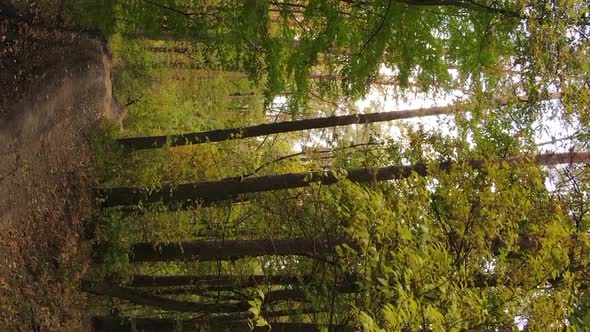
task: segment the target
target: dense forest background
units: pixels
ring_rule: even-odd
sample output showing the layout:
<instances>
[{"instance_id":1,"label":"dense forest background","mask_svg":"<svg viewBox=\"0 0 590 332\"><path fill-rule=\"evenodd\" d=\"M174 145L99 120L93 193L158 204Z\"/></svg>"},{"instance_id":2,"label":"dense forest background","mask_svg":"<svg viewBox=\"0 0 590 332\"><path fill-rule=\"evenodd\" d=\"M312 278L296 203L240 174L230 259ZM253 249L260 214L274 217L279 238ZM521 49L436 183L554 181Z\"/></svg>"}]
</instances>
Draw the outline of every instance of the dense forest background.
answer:
<instances>
[{"instance_id":1,"label":"dense forest background","mask_svg":"<svg viewBox=\"0 0 590 332\"><path fill-rule=\"evenodd\" d=\"M334 0L284 1L86 0L64 3L65 22L82 30L97 31L106 36L113 61L113 93L118 103L118 120L106 122L94 135L98 179L94 267L81 283L82 290L101 297L92 323L97 330L113 331L236 330L285 331L391 331L590 330L588 165L590 7L586 1L488 0Z\"/></svg>"}]
</instances>

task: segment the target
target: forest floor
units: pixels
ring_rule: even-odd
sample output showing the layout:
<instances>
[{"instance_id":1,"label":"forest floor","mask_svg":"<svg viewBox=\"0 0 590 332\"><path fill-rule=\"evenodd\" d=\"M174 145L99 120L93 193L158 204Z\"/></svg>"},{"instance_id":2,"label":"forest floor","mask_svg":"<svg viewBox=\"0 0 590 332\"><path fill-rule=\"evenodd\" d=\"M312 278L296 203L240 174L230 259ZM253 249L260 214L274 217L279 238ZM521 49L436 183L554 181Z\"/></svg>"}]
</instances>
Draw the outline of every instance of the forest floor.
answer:
<instances>
[{"instance_id":1,"label":"forest floor","mask_svg":"<svg viewBox=\"0 0 590 332\"><path fill-rule=\"evenodd\" d=\"M90 267L91 244L84 232L93 219L94 199L93 151L91 147L91 137L101 118L112 114L110 59L103 40L87 33L78 33L45 24L30 11L18 12L18 5L0 2L0 331L86 331L86 298L79 290L79 280Z\"/></svg>"}]
</instances>

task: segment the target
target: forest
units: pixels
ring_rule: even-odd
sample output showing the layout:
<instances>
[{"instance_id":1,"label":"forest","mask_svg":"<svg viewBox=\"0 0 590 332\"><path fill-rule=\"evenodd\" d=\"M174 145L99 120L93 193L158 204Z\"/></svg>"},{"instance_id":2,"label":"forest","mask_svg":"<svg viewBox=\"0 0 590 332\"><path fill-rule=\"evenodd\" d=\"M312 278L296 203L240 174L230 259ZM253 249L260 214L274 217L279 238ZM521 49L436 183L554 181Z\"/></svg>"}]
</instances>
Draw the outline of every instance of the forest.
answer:
<instances>
[{"instance_id":1,"label":"forest","mask_svg":"<svg viewBox=\"0 0 590 332\"><path fill-rule=\"evenodd\" d=\"M590 2L580 0L61 0L63 26L103 37L111 64L112 114L91 129L92 210L85 219L84 232L90 242L88 269L70 281L89 301L87 329L99 331L590 331ZM32 331L67 330L57 323Z\"/></svg>"}]
</instances>

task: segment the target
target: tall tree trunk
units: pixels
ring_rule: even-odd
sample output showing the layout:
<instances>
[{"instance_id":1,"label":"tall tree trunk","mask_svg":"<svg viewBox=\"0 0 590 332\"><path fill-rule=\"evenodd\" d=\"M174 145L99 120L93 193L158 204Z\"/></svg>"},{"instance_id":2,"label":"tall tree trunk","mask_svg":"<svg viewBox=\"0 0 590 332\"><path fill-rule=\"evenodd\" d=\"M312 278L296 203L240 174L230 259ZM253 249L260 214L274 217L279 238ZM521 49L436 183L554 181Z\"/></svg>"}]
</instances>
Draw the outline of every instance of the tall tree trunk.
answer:
<instances>
[{"instance_id":1,"label":"tall tree trunk","mask_svg":"<svg viewBox=\"0 0 590 332\"><path fill-rule=\"evenodd\" d=\"M153 289L153 294L158 295L183 295L192 294L213 299L217 301L242 301L244 300L243 296L220 294L220 292L231 292L237 290L241 285L232 288L231 285L226 285L219 288L212 286L209 290L199 286L195 287L191 286L187 287L173 288L159 288ZM294 301L295 302L304 302L307 300L306 293L301 289L280 289L269 291L265 294L264 304L266 305L278 302ZM349 294L358 292L359 288L355 285L351 283L342 283L336 285L335 291L341 294ZM296 282L291 286L298 287L298 282Z\"/></svg>"},{"instance_id":2,"label":"tall tree trunk","mask_svg":"<svg viewBox=\"0 0 590 332\"><path fill-rule=\"evenodd\" d=\"M220 204L239 204L247 202L251 199L249 197L241 195L239 196L229 198L223 202L219 201L212 201L208 203L201 203L188 201L180 202L171 202L165 205L165 210L154 210L157 212L165 212L187 210L194 209L198 207L209 207L214 206L219 203ZM133 216L137 216L145 214L145 213L154 212L149 209L141 208L135 205L129 205L125 206L120 206L119 210L122 217ZM210 235L198 235L201 236L212 236Z\"/></svg>"},{"instance_id":3,"label":"tall tree trunk","mask_svg":"<svg viewBox=\"0 0 590 332\"><path fill-rule=\"evenodd\" d=\"M302 283L307 284L311 279L311 275L306 275L299 277L291 275L275 275L271 276L257 275L251 275L239 282L236 281L236 277L228 276L206 275L177 275L163 276L135 275L128 286L135 287L141 287L160 288L158 294L183 294L190 293L190 288L185 287L195 287L199 290L203 290L215 292L220 291L227 291L241 288L256 287L262 285L269 285L296 286ZM502 285L508 287L521 285L515 285L506 280L499 282L497 278L492 274L482 274L474 275L470 286L479 288L490 287L496 287ZM344 293L350 293L356 290L355 283L363 279L357 275L350 275L338 283L338 291ZM561 281L557 279L549 278L548 283L552 285L556 285ZM526 248L533 245L522 240L521 245ZM587 289L588 285L582 284L579 289ZM170 292L166 292L167 289L173 290Z\"/></svg>"},{"instance_id":4,"label":"tall tree trunk","mask_svg":"<svg viewBox=\"0 0 590 332\"><path fill-rule=\"evenodd\" d=\"M161 62L156 65L163 68L168 68L184 70L207 70L208 68L207 64L198 63L186 62L178 61L175 61L171 62Z\"/></svg>"},{"instance_id":5,"label":"tall tree trunk","mask_svg":"<svg viewBox=\"0 0 590 332\"><path fill-rule=\"evenodd\" d=\"M155 332L169 332L178 331L178 327L184 332L193 332L208 331L219 332L242 331L250 331L247 321L226 321L216 320L208 321L201 319L192 319L178 320L171 318L153 318L149 317L133 318L102 316L96 316L92 318L92 326L94 332L130 332L134 331ZM321 326L313 323L290 323L278 322L271 324L273 332L317 332L321 331ZM353 329L346 327L337 327L331 331L337 332L352 331ZM268 332L269 327L255 327L253 332Z\"/></svg>"},{"instance_id":6,"label":"tall tree trunk","mask_svg":"<svg viewBox=\"0 0 590 332\"><path fill-rule=\"evenodd\" d=\"M131 39L141 39L162 41L171 42L201 42L219 40L217 39L223 40L223 36L220 37L215 34L203 32L199 33L192 33L191 35L187 35L183 36L177 35L171 32L163 31L164 29L163 27L160 32L138 32L128 33L124 36Z\"/></svg>"},{"instance_id":7,"label":"tall tree trunk","mask_svg":"<svg viewBox=\"0 0 590 332\"><path fill-rule=\"evenodd\" d=\"M212 314L221 313L229 314L242 313L248 314L248 310L251 306L247 300L229 303L222 303L216 302L210 303L206 303L178 300L160 296L130 288L120 286L106 282L99 281L99 282L83 280L81 284L81 289L86 292L94 294L112 297L126 300L136 304L160 308L165 310L183 312L206 313ZM304 300L306 296L304 291L297 289L281 289L267 292L264 299L264 305L268 305L273 303L293 300L298 301ZM357 288L355 288L348 285L337 289L349 293Z\"/></svg>"},{"instance_id":8,"label":"tall tree trunk","mask_svg":"<svg viewBox=\"0 0 590 332\"><path fill-rule=\"evenodd\" d=\"M279 175L244 178L228 178L215 181L208 181L175 185L165 185L157 190L133 187L106 188L99 190L99 196L103 198L103 207L110 207L124 205L136 205L140 203L151 203L162 202L168 205L175 202L179 203L194 202L207 205L213 202L231 199L243 194L309 186L312 183L321 183L325 185L335 184L341 179L332 172L320 172L292 173ZM346 179L355 182L367 182L406 178L414 172L422 176L428 176L427 165L423 164L401 166L392 166L380 168L356 168L347 170ZM543 165L549 165L586 162L590 161L590 152L579 152L575 153L549 153L532 156L515 156L491 161L507 163L511 166L521 163L532 157L536 163ZM467 160L467 164L476 169L482 168L487 163L483 160ZM454 164L449 162L439 163L439 168L446 171L451 169Z\"/></svg>"},{"instance_id":9,"label":"tall tree trunk","mask_svg":"<svg viewBox=\"0 0 590 332\"><path fill-rule=\"evenodd\" d=\"M439 115L452 113L453 111L462 109L462 106L448 106L444 107L438 107L387 112L326 117L300 120L278 122L238 128L221 129L208 131L164 136L154 136L123 138L116 140L125 147L135 150L155 148L160 148L166 146L178 146L192 144L196 144L246 138L298 131L310 129L315 129L355 124L363 124L418 117Z\"/></svg>"},{"instance_id":10,"label":"tall tree trunk","mask_svg":"<svg viewBox=\"0 0 590 332\"><path fill-rule=\"evenodd\" d=\"M132 246L130 262L149 262L179 260L184 259L189 260L202 261L231 260L246 257L252 257L269 255L286 256L296 255L311 256L318 256L321 254L332 252L333 248L344 242L340 241L317 240L305 238L294 238L290 239L285 239L271 240L267 239L247 240L226 240L222 242L211 240L205 240L177 243L169 243L156 246L152 243L139 243Z\"/></svg>"},{"instance_id":11,"label":"tall tree trunk","mask_svg":"<svg viewBox=\"0 0 590 332\"><path fill-rule=\"evenodd\" d=\"M121 138L116 141L129 149L136 150L158 148L166 146L177 146L246 138L298 131L356 124L365 124L420 117L450 114L456 111L463 111L468 106L460 105L404 110L386 112L336 116L279 122L236 128L220 129L207 131L172 135ZM494 102L500 105L507 104L510 98L504 96L495 98ZM560 93L550 94L549 99L556 99L561 97ZM528 101L528 97L522 96L518 99L523 102Z\"/></svg>"},{"instance_id":12,"label":"tall tree trunk","mask_svg":"<svg viewBox=\"0 0 590 332\"><path fill-rule=\"evenodd\" d=\"M175 46L159 46L155 47L151 47L147 48L152 52L161 53L174 53L181 54L188 53L192 50L191 49L187 47Z\"/></svg>"},{"instance_id":13,"label":"tall tree trunk","mask_svg":"<svg viewBox=\"0 0 590 332\"><path fill-rule=\"evenodd\" d=\"M342 81L346 80L346 77L341 75L326 73L312 73L311 76L312 79L322 80L335 81ZM401 83L394 79L375 79L370 81L370 85L385 86L397 86ZM411 86L416 84L410 83Z\"/></svg>"},{"instance_id":14,"label":"tall tree trunk","mask_svg":"<svg viewBox=\"0 0 590 332\"><path fill-rule=\"evenodd\" d=\"M259 285L293 285L309 279L309 275L300 276L288 275L273 275L269 276L263 275L251 275L244 278L238 278L237 276L219 275L167 275L163 276L143 275L134 275L131 280L128 286L135 287L169 287L194 286L206 288L217 287L231 287L232 289L239 288L255 287Z\"/></svg>"},{"instance_id":15,"label":"tall tree trunk","mask_svg":"<svg viewBox=\"0 0 590 332\"><path fill-rule=\"evenodd\" d=\"M167 298L134 289L123 287L103 281L93 281L83 280L80 287L82 291L97 295L126 300L135 304L158 308L169 311L193 313L220 314L227 314L225 318L238 319L245 319L252 318L252 313L247 310L252 306L246 301L231 303L222 303L212 302L208 303L185 301ZM299 310L296 309L292 310L285 310L269 311L265 312L265 316L272 317L290 316L302 312L316 312L312 309L305 309ZM288 294L276 294L274 301L279 301Z\"/></svg>"},{"instance_id":16,"label":"tall tree trunk","mask_svg":"<svg viewBox=\"0 0 590 332\"><path fill-rule=\"evenodd\" d=\"M234 92L227 95L226 98L231 99L239 99L256 96L255 92L248 92L244 93L240 92Z\"/></svg>"},{"instance_id":17,"label":"tall tree trunk","mask_svg":"<svg viewBox=\"0 0 590 332\"><path fill-rule=\"evenodd\" d=\"M84 292L117 298L126 300L136 304L160 308L165 310L183 312L208 313L235 313L246 312L249 308L248 304L240 303L205 303L184 301L167 298L134 289L123 287L105 282L82 281L81 288Z\"/></svg>"},{"instance_id":18,"label":"tall tree trunk","mask_svg":"<svg viewBox=\"0 0 590 332\"><path fill-rule=\"evenodd\" d=\"M135 331L154 332L170 332L177 331L179 326L182 331L191 332L197 332L209 327L207 323L200 320L185 320L181 321L170 318L154 318L150 317L132 318L105 316L94 316L91 321L93 332L131 332Z\"/></svg>"},{"instance_id":19,"label":"tall tree trunk","mask_svg":"<svg viewBox=\"0 0 590 332\"><path fill-rule=\"evenodd\" d=\"M355 242L345 238L337 238L325 240L302 238L284 239L226 240L222 242L211 240L197 240L188 242L159 244L151 243L137 243L131 247L130 262L154 262L180 260L205 261L232 260L249 257L270 256L305 256L318 258L333 254L335 249L339 245L345 244L352 248L361 249ZM518 238L518 245L521 250L535 249L541 239L534 235L521 234ZM491 240L491 250L496 253L501 249L506 247L506 243L502 239L496 238ZM451 237L448 241L457 241Z\"/></svg>"}]
</instances>

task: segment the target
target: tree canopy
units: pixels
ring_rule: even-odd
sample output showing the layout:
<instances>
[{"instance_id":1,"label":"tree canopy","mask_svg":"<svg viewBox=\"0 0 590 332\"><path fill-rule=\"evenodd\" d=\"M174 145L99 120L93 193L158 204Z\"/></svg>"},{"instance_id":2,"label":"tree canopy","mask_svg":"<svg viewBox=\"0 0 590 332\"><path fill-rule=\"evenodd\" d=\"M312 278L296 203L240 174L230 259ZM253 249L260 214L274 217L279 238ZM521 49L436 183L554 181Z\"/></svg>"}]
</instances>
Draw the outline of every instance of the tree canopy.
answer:
<instances>
[{"instance_id":1,"label":"tree canopy","mask_svg":"<svg viewBox=\"0 0 590 332\"><path fill-rule=\"evenodd\" d=\"M101 184L97 191L103 217L97 233L95 276L82 283L84 291L115 298L125 317L95 317L96 326L138 326L151 328L195 330L203 326L220 330L236 327L328 330L397 331L444 330L585 329L590 318L588 301L590 232L588 212L588 64L589 7L585 1L388 0L228 1L120 0L112 8L116 32L109 39L118 63L114 92L129 115L96 146Z\"/></svg>"}]
</instances>

